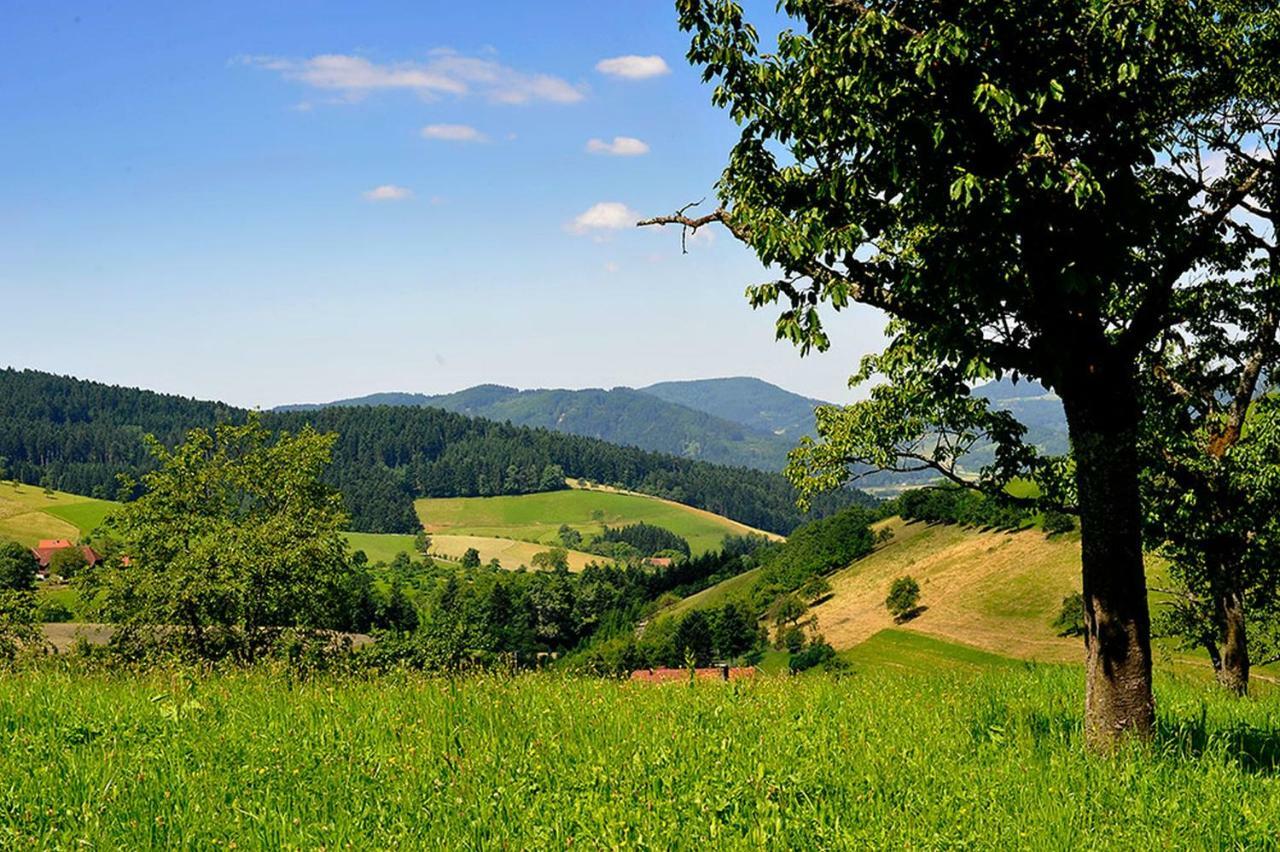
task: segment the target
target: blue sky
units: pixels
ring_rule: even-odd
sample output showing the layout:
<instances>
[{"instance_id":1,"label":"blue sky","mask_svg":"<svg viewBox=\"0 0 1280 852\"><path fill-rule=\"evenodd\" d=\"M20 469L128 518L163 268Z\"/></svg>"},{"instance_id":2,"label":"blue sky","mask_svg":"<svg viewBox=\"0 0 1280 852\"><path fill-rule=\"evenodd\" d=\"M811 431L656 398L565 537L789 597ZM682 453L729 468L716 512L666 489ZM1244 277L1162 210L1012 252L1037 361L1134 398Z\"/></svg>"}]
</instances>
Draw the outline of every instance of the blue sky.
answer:
<instances>
[{"instance_id":1,"label":"blue sky","mask_svg":"<svg viewBox=\"0 0 1280 852\"><path fill-rule=\"evenodd\" d=\"M736 135L729 119L709 104L710 91L683 59L686 41L666 0L518 2L257 3L0 3L0 314L0 362L253 406L335 398L383 390L444 392L487 381L526 387L636 386L667 379L752 374L805 394L842 401L858 356L881 345L882 318L860 308L832 320L833 351L805 358L772 336L773 313L751 311L741 293L767 274L723 233L696 240L682 257L677 232L630 228L632 216L662 213L709 193ZM773 4L754 4L768 22Z\"/></svg>"}]
</instances>

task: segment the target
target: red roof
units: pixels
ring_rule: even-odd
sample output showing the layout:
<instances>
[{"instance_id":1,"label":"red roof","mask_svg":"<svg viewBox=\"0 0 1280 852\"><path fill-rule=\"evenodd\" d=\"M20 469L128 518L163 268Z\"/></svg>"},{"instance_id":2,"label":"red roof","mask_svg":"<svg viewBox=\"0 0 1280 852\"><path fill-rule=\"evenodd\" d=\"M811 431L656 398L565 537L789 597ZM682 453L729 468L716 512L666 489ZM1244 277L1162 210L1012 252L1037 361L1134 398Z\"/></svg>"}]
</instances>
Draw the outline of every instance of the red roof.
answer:
<instances>
[{"instance_id":1,"label":"red roof","mask_svg":"<svg viewBox=\"0 0 1280 852\"><path fill-rule=\"evenodd\" d=\"M648 564L659 567L670 567L673 563L673 559L669 557L650 557L645 560Z\"/></svg>"},{"instance_id":2,"label":"red roof","mask_svg":"<svg viewBox=\"0 0 1280 852\"><path fill-rule=\"evenodd\" d=\"M32 552L35 556L41 568L48 568L53 555L59 551L74 547L73 543L68 540L62 539L60 540L40 540L36 548L32 548ZM97 564L101 557L90 546L81 546L81 550L88 565L92 566Z\"/></svg>"}]
</instances>

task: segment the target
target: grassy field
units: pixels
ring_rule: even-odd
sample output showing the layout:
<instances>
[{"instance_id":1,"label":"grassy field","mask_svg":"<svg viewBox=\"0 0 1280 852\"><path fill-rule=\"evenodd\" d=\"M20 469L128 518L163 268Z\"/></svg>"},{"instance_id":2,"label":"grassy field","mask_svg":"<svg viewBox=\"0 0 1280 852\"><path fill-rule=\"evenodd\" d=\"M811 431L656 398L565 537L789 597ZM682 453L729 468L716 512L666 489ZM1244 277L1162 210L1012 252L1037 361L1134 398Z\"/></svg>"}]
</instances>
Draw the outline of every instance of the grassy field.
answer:
<instances>
[{"instance_id":1,"label":"grassy field","mask_svg":"<svg viewBox=\"0 0 1280 852\"><path fill-rule=\"evenodd\" d=\"M39 539L64 538L74 540L89 532L99 524L115 504L108 502L57 491L47 494L40 487L28 485L15 486L10 482L0 482L0 539L11 539L32 547Z\"/></svg>"},{"instance_id":2,"label":"grassy field","mask_svg":"<svg viewBox=\"0 0 1280 852\"><path fill-rule=\"evenodd\" d=\"M516 569L522 566L532 568L533 556L548 549L549 545L511 539L459 534L455 535L432 535L432 555L459 562L468 549L474 548L478 551L482 564L497 558L504 569ZM572 571L582 571L590 562L603 563L610 561L599 556L571 550L567 552L569 567Z\"/></svg>"},{"instance_id":3,"label":"grassy field","mask_svg":"<svg viewBox=\"0 0 1280 852\"><path fill-rule=\"evenodd\" d=\"M886 524L895 537L862 560L831 576L832 597L813 609L820 630L836 649L852 648L895 624L883 604L891 582L899 576L910 575L920 584L922 613L902 628L947 641L964 643L1004 656L1038 660L1075 662L1080 659L1080 640L1059 637L1049 625L1065 596L1080 587L1079 535L1048 539L1037 529L1017 533L981 532L953 526L906 523L896 518Z\"/></svg>"},{"instance_id":4,"label":"grassy field","mask_svg":"<svg viewBox=\"0 0 1280 852\"><path fill-rule=\"evenodd\" d=\"M716 549L726 534L740 534L754 530L729 519L683 505L646 496L608 491L574 489L538 494L481 498L429 498L416 501L417 512L427 530L434 534L465 535L517 539L545 544L558 543L558 528L565 523L587 536L599 534L605 525L614 526L643 522L663 527L687 539L695 553Z\"/></svg>"},{"instance_id":5,"label":"grassy field","mask_svg":"<svg viewBox=\"0 0 1280 852\"><path fill-rule=\"evenodd\" d=\"M1164 678L1158 681L1159 731L1155 742L1104 760L1082 754L1079 668L1023 666L976 674L964 671L927 675L892 668L864 668L847 677L762 678L756 683L652 686L536 675L507 678L288 681L262 673L194 680L178 675L122 676L21 673L0 680L0 778L0 848L461 848L1035 848L1273 848L1280 829L1280 707L1273 700L1234 701L1196 685Z\"/></svg>"},{"instance_id":6,"label":"grassy field","mask_svg":"<svg viewBox=\"0 0 1280 852\"><path fill-rule=\"evenodd\" d=\"M389 563L402 551L415 559L418 555L414 548L414 536L410 535L345 532L351 551L363 550L370 562L382 562Z\"/></svg>"}]
</instances>

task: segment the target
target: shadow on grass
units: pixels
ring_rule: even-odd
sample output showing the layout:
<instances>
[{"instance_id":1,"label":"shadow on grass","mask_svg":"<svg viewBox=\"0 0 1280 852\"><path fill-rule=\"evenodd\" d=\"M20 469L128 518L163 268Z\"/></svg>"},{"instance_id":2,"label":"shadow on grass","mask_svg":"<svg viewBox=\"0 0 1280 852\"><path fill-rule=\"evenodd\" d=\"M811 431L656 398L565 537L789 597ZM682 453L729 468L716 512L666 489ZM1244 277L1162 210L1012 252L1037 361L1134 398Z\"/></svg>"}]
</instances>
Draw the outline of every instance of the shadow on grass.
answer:
<instances>
[{"instance_id":1,"label":"shadow on grass","mask_svg":"<svg viewBox=\"0 0 1280 852\"><path fill-rule=\"evenodd\" d=\"M1204 759L1222 759L1237 766L1242 772L1264 776L1280 775L1280 730L1260 727L1241 721L1226 723L1211 722L1203 712L1199 717L1158 719L1151 750L1162 758L1179 761L1196 761ZM993 704L969 721L970 734L975 742L1001 745L1020 738L1030 738L1037 747L1068 745L1083 748L1083 723L1079 716L1063 712L1047 712L1031 708L1017 708L1002 704Z\"/></svg>"},{"instance_id":2,"label":"shadow on grass","mask_svg":"<svg viewBox=\"0 0 1280 852\"><path fill-rule=\"evenodd\" d=\"M1203 713L1199 717L1187 719L1158 719L1155 744L1163 754L1196 759L1213 755L1220 755L1236 764L1245 772L1262 775L1274 775L1280 772L1280 730L1260 727L1239 721L1224 725L1210 723Z\"/></svg>"},{"instance_id":3,"label":"shadow on grass","mask_svg":"<svg viewBox=\"0 0 1280 852\"><path fill-rule=\"evenodd\" d=\"M894 624L903 624L916 618L925 612L929 607L925 605L920 605L894 618Z\"/></svg>"}]
</instances>

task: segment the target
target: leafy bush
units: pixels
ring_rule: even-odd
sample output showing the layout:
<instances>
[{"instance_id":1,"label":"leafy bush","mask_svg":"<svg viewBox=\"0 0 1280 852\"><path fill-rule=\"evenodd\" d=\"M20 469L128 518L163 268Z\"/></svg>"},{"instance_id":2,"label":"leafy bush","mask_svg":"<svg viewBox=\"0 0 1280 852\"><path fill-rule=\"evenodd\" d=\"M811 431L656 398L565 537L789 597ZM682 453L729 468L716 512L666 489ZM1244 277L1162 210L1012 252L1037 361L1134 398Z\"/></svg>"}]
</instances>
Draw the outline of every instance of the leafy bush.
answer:
<instances>
[{"instance_id":1,"label":"leafy bush","mask_svg":"<svg viewBox=\"0 0 1280 852\"><path fill-rule=\"evenodd\" d=\"M616 528L606 527L599 540L606 542L624 542L636 548L642 556L652 556L660 551L667 550L677 551L687 557L691 555L690 545L687 540L662 527L640 522Z\"/></svg>"},{"instance_id":2,"label":"leafy bush","mask_svg":"<svg viewBox=\"0 0 1280 852\"><path fill-rule=\"evenodd\" d=\"M1019 529L1029 521L1030 515L1024 508L992 498L958 486L947 486L915 489L904 492L896 499L894 507L903 519L929 522L1010 530Z\"/></svg>"},{"instance_id":3,"label":"leafy bush","mask_svg":"<svg viewBox=\"0 0 1280 852\"><path fill-rule=\"evenodd\" d=\"M885 602L886 607L898 623L908 620L918 614L920 591L918 583L910 576L896 578L891 587Z\"/></svg>"},{"instance_id":4,"label":"leafy bush","mask_svg":"<svg viewBox=\"0 0 1280 852\"><path fill-rule=\"evenodd\" d=\"M1044 513L1042 525L1047 537L1051 537L1076 530L1075 518L1067 513L1054 510L1049 510Z\"/></svg>"},{"instance_id":5,"label":"leafy bush","mask_svg":"<svg viewBox=\"0 0 1280 852\"><path fill-rule=\"evenodd\" d=\"M789 669L793 674L826 664L835 659L836 653L833 647L819 635L803 650L798 653L793 653L788 663Z\"/></svg>"},{"instance_id":6,"label":"leafy bush","mask_svg":"<svg viewBox=\"0 0 1280 852\"><path fill-rule=\"evenodd\" d=\"M74 614L68 606L56 599L44 598L37 605L35 612L35 620L41 623L60 623L69 622L74 619Z\"/></svg>"},{"instance_id":7,"label":"leafy bush","mask_svg":"<svg viewBox=\"0 0 1280 852\"><path fill-rule=\"evenodd\" d=\"M1060 611L1051 624L1060 636L1084 636L1086 631L1084 615L1084 602L1082 594L1078 592L1073 592L1062 600Z\"/></svg>"}]
</instances>

